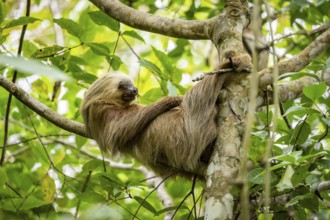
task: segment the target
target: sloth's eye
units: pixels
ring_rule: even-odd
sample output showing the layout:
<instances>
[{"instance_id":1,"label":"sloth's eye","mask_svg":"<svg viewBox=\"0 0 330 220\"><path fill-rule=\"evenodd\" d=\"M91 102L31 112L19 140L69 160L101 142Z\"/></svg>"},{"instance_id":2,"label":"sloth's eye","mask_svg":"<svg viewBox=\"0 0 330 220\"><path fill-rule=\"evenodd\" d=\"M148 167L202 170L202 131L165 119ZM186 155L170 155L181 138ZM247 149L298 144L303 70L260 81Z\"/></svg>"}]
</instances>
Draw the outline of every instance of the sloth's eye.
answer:
<instances>
[{"instance_id":1,"label":"sloth's eye","mask_svg":"<svg viewBox=\"0 0 330 220\"><path fill-rule=\"evenodd\" d=\"M118 89L122 90L125 89L125 85L121 84L118 86Z\"/></svg>"}]
</instances>

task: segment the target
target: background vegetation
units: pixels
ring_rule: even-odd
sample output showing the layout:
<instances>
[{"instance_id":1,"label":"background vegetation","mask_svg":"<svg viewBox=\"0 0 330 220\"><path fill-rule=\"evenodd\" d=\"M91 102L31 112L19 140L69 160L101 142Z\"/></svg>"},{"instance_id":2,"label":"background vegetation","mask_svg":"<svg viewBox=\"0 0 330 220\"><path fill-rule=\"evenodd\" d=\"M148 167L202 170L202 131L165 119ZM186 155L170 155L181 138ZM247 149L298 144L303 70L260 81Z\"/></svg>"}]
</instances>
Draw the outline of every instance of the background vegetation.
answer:
<instances>
[{"instance_id":1,"label":"background vegetation","mask_svg":"<svg viewBox=\"0 0 330 220\"><path fill-rule=\"evenodd\" d=\"M122 72L131 76L139 89L139 103L149 104L164 96L184 94L192 85L192 77L212 69L215 65L216 55L212 43L208 41L191 41L166 37L133 29L113 20L87 1L33 0L30 6L24 1L12 1L0 2L0 51L2 60L16 54L35 59L62 71L72 80L60 80L63 76L52 70L42 71L32 63L14 59L14 67L22 66L18 73L17 84L37 100L66 117L81 122L79 108L84 92L97 77L110 71ZM111 161L103 159L94 141L65 131L44 119L14 98L11 103L8 134L4 133L8 97L9 93L0 86L0 144L8 142L0 171L0 219L133 219L161 219L175 215L175 219L193 219L195 214L192 210L197 199L197 215L202 216L202 183L193 186L191 181L181 179L161 181L131 158L122 158ZM330 122L329 111L330 107L329 88L324 81L304 88L302 97L282 104L282 117L277 119L276 140L272 147L271 190L272 199L271 208L273 219L312 219L329 219L330 195L327 187L323 188L330 180L329 130ZM306 1L298 0L286 1L268 1L272 9L272 27L276 36L275 46L278 59L289 58L299 53L323 31L329 28L330 2L325 0ZM251 204L254 208L254 216L263 217L262 198L264 183L264 164L263 157L268 141L272 118L271 108L264 107L259 109L250 147L249 158L254 163L249 175ZM137 9L172 18L193 19L205 19L217 15L224 6L222 1L193 1L189 0L167 1L138 0L122 2ZM287 74L280 80L288 81L329 69L329 50L300 72ZM11 80L15 71L1 61L0 74ZM265 12L261 12L263 32L270 43L269 24ZM232 192L237 196L240 190L237 186ZM20 34L27 25L25 35ZM163 191L164 184L167 191Z\"/></svg>"}]
</instances>

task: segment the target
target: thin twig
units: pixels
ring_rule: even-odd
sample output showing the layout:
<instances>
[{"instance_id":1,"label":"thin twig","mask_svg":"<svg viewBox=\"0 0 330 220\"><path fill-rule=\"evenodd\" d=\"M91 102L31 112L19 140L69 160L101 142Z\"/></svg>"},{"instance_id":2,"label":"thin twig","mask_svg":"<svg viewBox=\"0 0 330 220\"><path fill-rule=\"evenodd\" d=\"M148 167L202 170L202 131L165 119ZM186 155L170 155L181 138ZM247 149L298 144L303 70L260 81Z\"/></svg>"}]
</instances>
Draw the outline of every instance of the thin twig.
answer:
<instances>
[{"instance_id":1,"label":"thin twig","mask_svg":"<svg viewBox=\"0 0 330 220\"><path fill-rule=\"evenodd\" d=\"M203 79L206 75L212 75L217 74L231 72L235 70L232 68L227 68L225 69L219 69L208 72L203 73L203 74L192 79L193 82L199 81Z\"/></svg>"},{"instance_id":2,"label":"thin twig","mask_svg":"<svg viewBox=\"0 0 330 220\"><path fill-rule=\"evenodd\" d=\"M10 109L11 105L12 98L12 94L10 93L8 97L7 105L6 109L4 125L4 131L3 146L2 153L0 161L0 166L3 166L5 158L6 149L8 136L9 120ZM23 25L19 41L19 45L17 53L17 56L20 56L22 52L23 45L25 33L27 28L27 24ZM26 11L26 12L25 16L28 17L30 16L30 12L31 0L27 0ZM17 74L18 72L16 69L13 74L12 82L15 83L17 78Z\"/></svg>"}]
</instances>

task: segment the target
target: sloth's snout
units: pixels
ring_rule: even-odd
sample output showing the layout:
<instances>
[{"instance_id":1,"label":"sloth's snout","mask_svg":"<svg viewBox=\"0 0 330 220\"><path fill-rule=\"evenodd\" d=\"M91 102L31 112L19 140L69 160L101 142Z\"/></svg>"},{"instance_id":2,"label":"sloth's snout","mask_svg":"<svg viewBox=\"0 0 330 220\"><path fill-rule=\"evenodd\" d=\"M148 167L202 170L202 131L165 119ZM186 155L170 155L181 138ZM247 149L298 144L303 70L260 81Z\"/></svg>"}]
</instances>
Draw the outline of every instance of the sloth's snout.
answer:
<instances>
[{"instance_id":1,"label":"sloth's snout","mask_svg":"<svg viewBox=\"0 0 330 220\"><path fill-rule=\"evenodd\" d=\"M138 93L138 89L137 88L133 86L130 90L131 90L132 94L137 95Z\"/></svg>"}]
</instances>

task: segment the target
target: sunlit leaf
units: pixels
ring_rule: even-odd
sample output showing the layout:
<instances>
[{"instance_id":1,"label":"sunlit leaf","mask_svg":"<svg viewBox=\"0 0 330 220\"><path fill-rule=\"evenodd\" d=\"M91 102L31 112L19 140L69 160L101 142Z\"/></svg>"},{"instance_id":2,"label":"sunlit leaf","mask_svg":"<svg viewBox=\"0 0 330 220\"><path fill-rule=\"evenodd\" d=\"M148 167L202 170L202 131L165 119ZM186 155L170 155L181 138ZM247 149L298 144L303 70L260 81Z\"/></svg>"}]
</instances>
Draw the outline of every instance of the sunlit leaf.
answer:
<instances>
[{"instance_id":1,"label":"sunlit leaf","mask_svg":"<svg viewBox=\"0 0 330 220\"><path fill-rule=\"evenodd\" d=\"M0 24L4 21L4 17L5 18L7 13L7 9L6 4L2 1L0 1Z\"/></svg>"},{"instance_id":2,"label":"sunlit leaf","mask_svg":"<svg viewBox=\"0 0 330 220\"><path fill-rule=\"evenodd\" d=\"M278 191L282 191L287 189L291 189L293 186L291 182L291 178L294 173L294 169L289 165L286 170L284 174L284 176L283 174L280 181L276 186L278 190Z\"/></svg>"},{"instance_id":3,"label":"sunlit leaf","mask_svg":"<svg viewBox=\"0 0 330 220\"><path fill-rule=\"evenodd\" d=\"M121 34L124 35L129 36L138 40L143 41L141 42L145 43L144 39L136 32L134 31L125 31Z\"/></svg>"},{"instance_id":4,"label":"sunlit leaf","mask_svg":"<svg viewBox=\"0 0 330 220\"><path fill-rule=\"evenodd\" d=\"M94 82L97 78L95 75L88 73L83 70L77 65L73 62L70 62L68 65L68 69L70 70L73 77L75 79L79 81L84 81L90 84Z\"/></svg>"},{"instance_id":5,"label":"sunlit leaf","mask_svg":"<svg viewBox=\"0 0 330 220\"><path fill-rule=\"evenodd\" d=\"M322 96L325 92L327 87L325 83L323 81L322 83L316 84L311 85L303 88L303 92L305 96L314 101Z\"/></svg>"},{"instance_id":6,"label":"sunlit leaf","mask_svg":"<svg viewBox=\"0 0 330 220\"><path fill-rule=\"evenodd\" d=\"M151 89L140 98L140 102L144 104L149 104L154 102L164 96L164 95L163 91L159 88L154 88L152 89Z\"/></svg>"},{"instance_id":7,"label":"sunlit leaf","mask_svg":"<svg viewBox=\"0 0 330 220\"><path fill-rule=\"evenodd\" d=\"M66 81L70 80L70 77L58 69L54 67L47 66L44 64L36 60L24 58L22 57L10 57L0 54L0 64L4 65L8 65L19 71L26 73L35 75L46 76L55 80L61 80Z\"/></svg>"},{"instance_id":8,"label":"sunlit leaf","mask_svg":"<svg viewBox=\"0 0 330 220\"><path fill-rule=\"evenodd\" d=\"M141 205L145 208L152 213L156 215L158 214L156 209L146 200L138 196L135 196L134 199Z\"/></svg>"},{"instance_id":9,"label":"sunlit leaf","mask_svg":"<svg viewBox=\"0 0 330 220\"><path fill-rule=\"evenodd\" d=\"M55 195L56 190L54 180L50 177L47 175L41 180L40 184L42 189L42 191L44 194L44 195L43 199L47 202L49 203L52 202Z\"/></svg>"},{"instance_id":10,"label":"sunlit leaf","mask_svg":"<svg viewBox=\"0 0 330 220\"><path fill-rule=\"evenodd\" d=\"M80 38L83 32L83 28L76 22L70 19L62 18L58 18L60 19L54 19L52 20L62 28L66 30L66 31L72 35L77 37Z\"/></svg>"},{"instance_id":11,"label":"sunlit leaf","mask_svg":"<svg viewBox=\"0 0 330 220\"><path fill-rule=\"evenodd\" d=\"M162 75L161 71L158 66L157 66L153 63L149 61L144 59L140 59L139 61L141 66L142 66L148 69L153 72L157 73L158 75Z\"/></svg>"},{"instance_id":12,"label":"sunlit leaf","mask_svg":"<svg viewBox=\"0 0 330 220\"><path fill-rule=\"evenodd\" d=\"M167 88L169 92L168 95L171 96L177 96L177 94L176 87L171 83L172 82L168 80L167 83Z\"/></svg>"},{"instance_id":13,"label":"sunlit leaf","mask_svg":"<svg viewBox=\"0 0 330 220\"><path fill-rule=\"evenodd\" d=\"M33 146L31 147L32 151L36 158L40 158L38 159L45 164L49 164L49 159L46 153L44 148L40 144L36 144L36 146Z\"/></svg>"},{"instance_id":14,"label":"sunlit leaf","mask_svg":"<svg viewBox=\"0 0 330 220\"><path fill-rule=\"evenodd\" d=\"M38 58L49 57L56 55L56 54L64 49L65 48L57 45L53 45L53 46L46 47L38 49L33 55L32 53L32 57L34 58Z\"/></svg>"},{"instance_id":15,"label":"sunlit leaf","mask_svg":"<svg viewBox=\"0 0 330 220\"><path fill-rule=\"evenodd\" d=\"M35 208L40 207L44 205L48 204L48 203L42 200L38 199L31 195L30 195L26 198L13 198L9 200L4 200L1 205L1 207L2 209L14 212L17 211L17 207L21 207L20 208L21 211L28 210Z\"/></svg>"},{"instance_id":16,"label":"sunlit leaf","mask_svg":"<svg viewBox=\"0 0 330 220\"><path fill-rule=\"evenodd\" d=\"M161 51L153 47L153 51L156 56L166 71L166 76L167 78L172 80L175 82L180 82L182 77L181 76L181 71L174 65L174 61L167 55Z\"/></svg>"},{"instance_id":17,"label":"sunlit leaf","mask_svg":"<svg viewBox=\"0 0 330 220\"><path fill-rule=\"evenodd\" d=\"M294 106L290 107L292 108L287 109L284 115L284 116L289 115L303 115L317 113L317 114L320 113L316 110L308 107L304 107L300 105L296 105Z\"/></svg>"},{"instance_id":18,"label":"sunlit leaf","mask_svg":"<svg viewBox=\"0 0 330 220\"><path fill-rule=\"evenodd\" d=\"M18 26L25 25L41 20L33 17L20 17L20 18L13 20L6 24L5 28L10 28Z\"/></svg>"},{"instance_id":19,"label":"sunlit leaf","mask_svg":"<svg viewBox=\"0 0 330 220\"><path fill-rule=\"evenodd\" d=\"M101 195L95 192L85 192L81 194L80 193L79 198L80 200L91 203L101 203L106 202L105 198Z\"/></svg>"},{"instance_id":20,"label":"sunlit leaf","mask_svg":"<svg viewBox=\"0 0 330 220\"><path fill-rule=\"evenodd\" d=\"M305 156L303 156L297 159L298 164L299 163L304 162L306 161L309 162L311 158L325 156L323 155L328 155L328 152L324 151L319 152L314 154L310 154Z\"/></svg>"},{"instance_id":21,"label":"sunlit leaf","mask_svg":"<svg viewBox=\"0 0 330 220\"><path fill-rule=\"evenodd\" d=\"M122 64L123 64L122 60L120 59L121 58L115 55L109 55L111 56L107 57L107 60L108 62L114 70L118 70L121 65Z\"/></svg>"},{"instance_id":22,"label":"sunlit leaf","mask_svg":"<svg viewBox=\"0 0 330 220\"><path fill-rule=\"evenodd\" d=\"M83 137L79 135L76 135L75 138L76 144L78 149L80 150L85 143L87 142L87 138Z\"/></svg>"},{"instance_id":23,"label":"sunlit leaf","mask_svg":"<svg viewBox=\"0 0 330 220\"><path fill-rule=\"evenodd\" d=\"M115 20L101 11L93 11L88 13L90 17L96 24L105 26L117 32L119 31L120 27L120 26L119 22Z\"/></svg>"},{"instance_id":24,"label":"sunlit leaf","mask_svg":"<svg viewBox=\"0 0 330 220\"><path fill-rule=\"evenodd\" d=\"M299 78L307 76L312 77L318 80L319 82L320 80L318 76L318 75L312 73L304 72L288 72L290 73L286 73L279 76L279 79L283 79L289 77L293 80L299 79Z\"/></svg>"},{"instance_id":25,"label":"sunlit leaf","mask_svg":"<svg viewBox=\"0 0 330 220\"><path fill-rule=\"evenodd\" d=\"M110 50L104 45L100 43L85 43L85 45L87 45L94 53L98 55L109 56L110 54Z\"/></svg>"}]
</instances>

